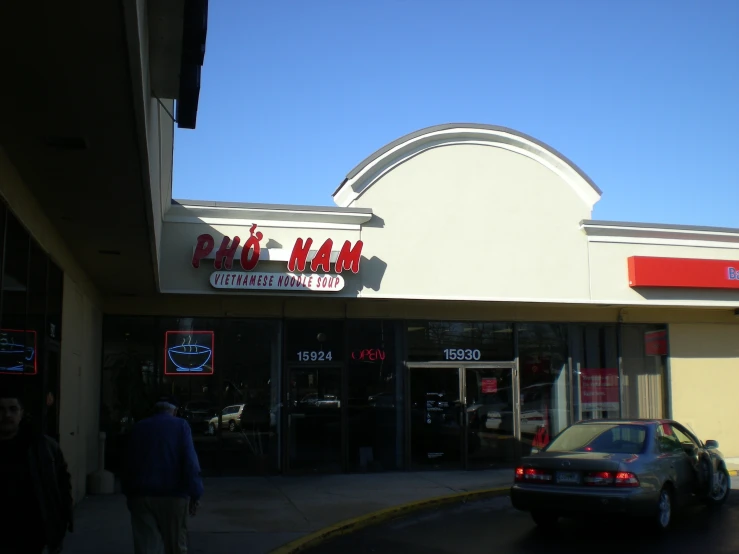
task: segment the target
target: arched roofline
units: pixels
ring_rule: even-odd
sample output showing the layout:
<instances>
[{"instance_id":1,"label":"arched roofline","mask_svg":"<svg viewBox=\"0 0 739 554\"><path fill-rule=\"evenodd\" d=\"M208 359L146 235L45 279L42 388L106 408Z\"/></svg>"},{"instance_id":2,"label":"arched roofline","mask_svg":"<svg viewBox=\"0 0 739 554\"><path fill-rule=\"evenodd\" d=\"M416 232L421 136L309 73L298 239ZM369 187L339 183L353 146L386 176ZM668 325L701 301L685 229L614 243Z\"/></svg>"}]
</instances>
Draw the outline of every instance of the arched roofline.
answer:
<instances>
[{"instance_id":1,"label":"arched roofline","mask_svg":"<svg viewBox=\"0 0 739 554\"><path fill-rule=\"evenodd\" d=\"M532 137L512 129L494 125L467 123L452 123L428 127L403 136L381 148L366 158L350 171L333 195L335 203L340 206L347 207L385 174L404 162L429 149L460 144L476 144L502 148L519 153L537 161L562 177L591 209L603 193L588 176L576 165L552 147Z\"/></svg>"}]
</instances>

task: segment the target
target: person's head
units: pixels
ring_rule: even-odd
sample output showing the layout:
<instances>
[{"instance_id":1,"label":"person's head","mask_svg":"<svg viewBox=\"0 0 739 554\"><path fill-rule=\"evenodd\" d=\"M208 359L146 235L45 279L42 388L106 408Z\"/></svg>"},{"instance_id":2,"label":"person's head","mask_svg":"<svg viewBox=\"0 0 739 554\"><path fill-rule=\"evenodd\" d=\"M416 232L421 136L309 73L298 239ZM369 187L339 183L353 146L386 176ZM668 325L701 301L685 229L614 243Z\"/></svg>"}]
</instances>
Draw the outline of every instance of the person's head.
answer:
<instances>
[{"instance_id":1,"label":"person's head","mask_svg":"<svg viewBox=\"0 0 739 554\"><path fill-rule=\"evenodd\" d=\"M160 414L164 413L172 415L176 415L178 407L177 401L172 397L167 396L163 396L158 399L155 405L155 412Z\"/></svg>"},{"instance_id":2,"label":"person's head","mask_svg":"<svg viewBox=\"0 0 739 554\"><path fill-rule=\"evenodd\" d=\"M18 434L21 420L23 419L23 406L20 397L17 395L0 392L0 440L13 438Z\"/></svg>"}]
</instances>

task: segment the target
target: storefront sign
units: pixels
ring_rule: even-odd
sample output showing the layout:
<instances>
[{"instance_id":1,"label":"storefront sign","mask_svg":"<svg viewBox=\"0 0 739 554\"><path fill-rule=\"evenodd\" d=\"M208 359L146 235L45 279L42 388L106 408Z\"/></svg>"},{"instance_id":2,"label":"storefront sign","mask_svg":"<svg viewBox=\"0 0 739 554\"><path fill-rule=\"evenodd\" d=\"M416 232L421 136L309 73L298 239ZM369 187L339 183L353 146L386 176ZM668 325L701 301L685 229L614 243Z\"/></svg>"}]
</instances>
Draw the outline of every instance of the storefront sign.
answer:
<instances>
[{"instance_id":1,"label":"storefront sign","mask_svg":"<svg viewBox=\"0 0 739 554\"><path fill-rule=\"evenodd\" d=\"M344 279L340 275L281 273L258 273L246 272L214 271L210 277L210 283L214 288L236 290L272 290L299 291L306 290L324 292L334 292L344 289Z\"/></svg>"},{"instance_id":2,"label":"storefront sign","mask_svg":"<svg viewBox=\"0 0 739 554\"><path fill-rule=\"evenodd\" d=\"M581 407L583 411L619 411L620 404L619 387L619 372L617 368L588 368L586 369L581 369L580 382L580 393Z\"/></svg>"},{"instance_id":3,"label":"storefront sign","mask_svg":"<svg viewBox=\"0 0 739 554\"><path fill-rule=\"evenodd\" d=\"M646 287L683 288L718 289L730 289L739 290L739 261L700 259L651 257L634 256L628 258L629 285L633 288Z\"/></svg>"},{"instance_id":4,"label":"storefront sign","mask_svg":"<svg viewBox=\"0 0 739 554\"><path fill-rule=\"evenodd\" d=\"M29 375L37 375L37 360L36 353L37 343L35 330L26 330L0 329L0 374Z\"/></svg>"},{"instance_id":5,"label":"storefront sign","mask_svg":"<svg viewBox=\"0 0 739 554\"><path fill-rule=\"evenodd\" d=\"M482 378L481 384L482 394L497 394L498 388L497 378Z\"/></svg>"},{"instance_id":6,"label":"storefront sign","mask_svg":"<svg viewBox=\"0 0 739 554\"><path fill-rule=\"evenodd\" d=\"M663 356L668 354L667 337L667 330L658 330L645 333L645 354L648 356Z\"/></svg>"},{"instance_id":7,"label":"storefront sign","mask_svg":"<svg viewBox=\"0 0 739 554\"><path fill-rule=\"evenodd\" d=\"M333 250L334 244L333 239L327 239L315 250L311 250L314 240L298 238L286 259L288 272L302 272L308 269L313 272L330 272L332 263L337 274L347 270L358 274L363 244L360 239L353 244L347 239L337 252ZM255 269L262 255L261 241L264 237L262 232L256 230L258 225L251 225L250 234L241 247L241 238L224 236L213 257L215 270L231 270L238 252L239 264L244 271L251 271ZM209 234L203 234L198 237L193 253L192 262L193 268L199 268L201 261L211 257L216 245L215 239Z\"/></svg>"},{"instance_id":8,"label":"storefront sign","mask_svg":"<svg viewBox=\"0 0 739 554\"><path fill-rule=\"evenodd\" d=\"M384 361L386 357L385 351L380 349L364 349L360 350L351 352L351 359L357 361Z\"/></svg>"},{"instance_id":9,"label":"storefront sign","mask_svg":"<svg viewBox=\"0 0 739 554\"><path fill-rule=\"evenodd\" d=\"M212 375L214 371L214 331L181 331L167 331L165 334L164 375Z\"/></svg>"}]
</instances>

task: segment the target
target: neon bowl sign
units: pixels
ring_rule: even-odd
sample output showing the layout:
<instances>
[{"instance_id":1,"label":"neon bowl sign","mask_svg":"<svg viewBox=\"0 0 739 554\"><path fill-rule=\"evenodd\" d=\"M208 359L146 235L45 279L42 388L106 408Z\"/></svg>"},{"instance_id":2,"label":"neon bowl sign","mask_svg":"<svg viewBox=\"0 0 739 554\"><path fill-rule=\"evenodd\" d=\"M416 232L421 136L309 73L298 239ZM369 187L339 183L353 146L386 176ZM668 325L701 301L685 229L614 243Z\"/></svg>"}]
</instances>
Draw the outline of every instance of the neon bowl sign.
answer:
<instances>
[{"instance_id":1,"label":"neon bowl sign","mask_svg":"<svg viewBox=\"0 0 739 554\"><path fill-rule=\"evenodd\" d=\"M208 347L200 345L192 345L184 344L177 346L168 348L168 355L173 364L178 368L178 371L202 371L203 366L210 360L213 351Z\"/></svg>"}]
</instances>

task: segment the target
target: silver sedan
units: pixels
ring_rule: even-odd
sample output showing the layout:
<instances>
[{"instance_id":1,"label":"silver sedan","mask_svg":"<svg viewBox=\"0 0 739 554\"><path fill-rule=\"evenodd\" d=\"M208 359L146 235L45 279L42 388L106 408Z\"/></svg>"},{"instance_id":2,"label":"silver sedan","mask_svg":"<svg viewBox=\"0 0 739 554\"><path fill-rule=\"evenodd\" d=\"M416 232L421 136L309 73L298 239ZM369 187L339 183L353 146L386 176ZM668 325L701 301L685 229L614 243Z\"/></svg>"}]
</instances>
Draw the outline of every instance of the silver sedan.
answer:
<instances>
[{"instance_id":1,"label":"silver sedan","mask_svg":"<svg viewBox=\"0 0 739 554\"><path fill-rule=\"evenodd\" d=\"M730 493L730 476L716 441L702 442L683 426L673 420L590 420L576 423L559 434L542 450L524 458L516 471L511 493L512 504L517 509L529 512L539 526L553 526L561 516L573 517L603 513L631 515L650 519L658 529L666 529L670 524L674 510L691 503L700 502L717 507L725 502Z\"/></svg>"}]
</instances>

